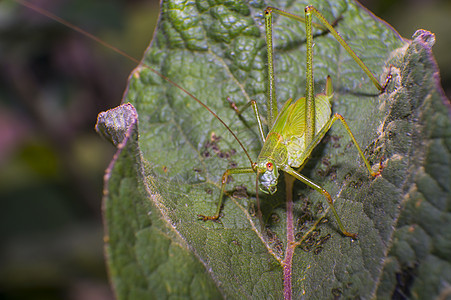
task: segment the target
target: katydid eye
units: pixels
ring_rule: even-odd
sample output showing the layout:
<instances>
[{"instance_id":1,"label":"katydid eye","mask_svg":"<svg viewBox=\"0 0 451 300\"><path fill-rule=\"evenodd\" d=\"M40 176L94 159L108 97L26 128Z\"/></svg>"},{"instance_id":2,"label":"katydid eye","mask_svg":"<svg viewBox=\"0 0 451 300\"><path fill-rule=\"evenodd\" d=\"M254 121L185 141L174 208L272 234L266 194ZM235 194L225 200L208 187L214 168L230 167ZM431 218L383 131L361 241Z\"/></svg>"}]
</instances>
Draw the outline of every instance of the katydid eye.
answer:
<instances>
[{"instance_id":1,"label":"katydid eye","mask_svg":"<svg viewBox=\"0 0 451 300\"><path fill-rule=\"evenodd\" d=\"M272 171L273 169L273 163L269 162L266 164L266 166L267 170Z\"/></svg>"}]
</instances>

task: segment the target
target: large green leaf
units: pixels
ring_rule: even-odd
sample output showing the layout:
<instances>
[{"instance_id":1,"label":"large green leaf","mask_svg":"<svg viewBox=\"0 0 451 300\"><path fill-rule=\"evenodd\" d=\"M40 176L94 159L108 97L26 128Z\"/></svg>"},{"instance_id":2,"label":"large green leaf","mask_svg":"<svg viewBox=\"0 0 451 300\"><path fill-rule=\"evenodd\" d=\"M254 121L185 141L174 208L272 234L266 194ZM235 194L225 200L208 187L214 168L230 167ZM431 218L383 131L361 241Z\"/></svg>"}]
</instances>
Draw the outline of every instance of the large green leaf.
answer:
<instances>
[{"instance_id":1,"label":"large green leaf","mask_svg":"<svg viewBox=\"0 0 451 300\"><path fill-rule=\"evenodd\" d=\"M314 37L314 61L315 83L318 91L322 89L327 75L332 75L335 91L333 110L344 116L371 162L377 165L382 160L385 167L380 178L371 179L345 131L337 123L316 150L304 173L331 193L339 214L348 230L360 234L357 241L342 236L321 195L297 182L294 193L296 237L306 240L295 251L292 263L292 292L294 298L375 297L388 297L402 293L415 298L437 295L451 282L450 177L450 106L439 85L437 67L431 54L432 34L420 31L412 42L400 38L395 31L354 2L336 1L330 3L311 1L331 21L341 17L336 29L382 82L391 66L393 78L386 92L381 96L360 68L329 34ZM198 221L197 214L213 214L216 208L222 173L232 166L251 166L245 154L220 122L184 92L141 66L132 76L124 102L132 102L99 115L98 130L118 145L118 151L106 175L105 200L106 250L112 283L119 299L172 298L283 298L283 269L281 264L286 248L286 214L283 181L274 196L260 196L267 230L263 235L255 215L255 176L235 175L229 184L220 222ZM267 4L301 15L307 3L295 2L265 3L261 1L203 1L183 3L167 1L162 4L160 20L154 39L144 58L145 62L192 93L216 112L232 129L255 160L261 147L255 120L250 110L240 117L229 107L227 96L240 105L255 98L264 114L267 70L265 66L266 54L262 13ZM303 96L305 81L305 32L303 24L277 16L275 23L277 93L280 107L287 98ZM312 226L324 215L328 221Z\"/></svg>"}]
</instances>

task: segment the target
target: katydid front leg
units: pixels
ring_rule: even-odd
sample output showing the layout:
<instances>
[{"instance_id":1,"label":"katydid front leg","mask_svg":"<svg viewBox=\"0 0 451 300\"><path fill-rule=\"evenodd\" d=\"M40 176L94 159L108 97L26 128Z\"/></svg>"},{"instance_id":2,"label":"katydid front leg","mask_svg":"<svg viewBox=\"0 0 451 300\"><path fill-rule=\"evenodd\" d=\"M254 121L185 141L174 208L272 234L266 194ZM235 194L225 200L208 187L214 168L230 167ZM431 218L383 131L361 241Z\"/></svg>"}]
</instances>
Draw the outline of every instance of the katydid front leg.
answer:
<instances>
[{"instance_id":1,"label":"katydid front leg","mask_svg":"<svg viewBox=\"0 0 451 300\"><path fill-rule=\"evenodd\" d=\"M232 169L227 169L224 173L222 177L221 184L221 189L219 198L216 211L214 215L210 216L200 214L198 215L199 219L204 220L202 221L212 220L216 220L219 218L222 206L223 198L225 192L225 188L228 181L229 176L233 174L242 174L255 173L255 170L252 168L234 168Z\"/></svg>"}]
</instances>

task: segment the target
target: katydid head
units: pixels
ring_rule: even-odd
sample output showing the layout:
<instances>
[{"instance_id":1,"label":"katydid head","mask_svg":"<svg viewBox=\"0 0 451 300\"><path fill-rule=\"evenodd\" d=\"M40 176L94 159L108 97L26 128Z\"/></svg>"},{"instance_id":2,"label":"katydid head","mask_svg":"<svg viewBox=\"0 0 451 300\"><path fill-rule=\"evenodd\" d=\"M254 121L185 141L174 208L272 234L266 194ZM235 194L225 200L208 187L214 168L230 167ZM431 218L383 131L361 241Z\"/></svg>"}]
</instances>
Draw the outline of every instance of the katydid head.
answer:
<instances>
[{"instance_id":1,"label":"katydid head","mask_svg":"<svg viewBox=\"0 0 451 300\"><path fill-rule=\"evenodd\" d=\"M262 192L269 194L273 194L277 191L278 175L279 177L278 169L275 163L271 159L267 159L261 161L257 163L257 174L259 182L259 187Z\"/></svg>"}]
</instances>

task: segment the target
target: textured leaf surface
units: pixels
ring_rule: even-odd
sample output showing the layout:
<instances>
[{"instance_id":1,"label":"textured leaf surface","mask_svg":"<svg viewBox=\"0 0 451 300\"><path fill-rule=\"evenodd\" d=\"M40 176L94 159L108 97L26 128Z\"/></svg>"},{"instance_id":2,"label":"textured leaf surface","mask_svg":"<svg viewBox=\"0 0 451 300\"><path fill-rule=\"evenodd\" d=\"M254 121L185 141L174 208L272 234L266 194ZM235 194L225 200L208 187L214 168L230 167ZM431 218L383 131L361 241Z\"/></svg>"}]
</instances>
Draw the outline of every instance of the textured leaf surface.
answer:
<instances>
[{"instance_id":1,"label":"textured leaf surface","mask_svg":"<svg viewBox=\"0 0 451 300\"><path fill-rule=\"evenodd\" d=\"M385 168L379 178L371 179L345 131L337 124L317 148L303 173L327 189L335 200L337 209L347 229L360 235L358 241L341 236L322 196L299 183L295 187L295 226L299 237L306 240L294 253L292 280L294 297L316 298L389 296L400 292L416 297L439 294L450 282L450 208L450 107L438 84L438 72L431 53L431 35L427 32L420 33L410 45L385 24L354 3L335 1L331 4L312 2L330 22L341 16L337 30L382 82L392 64L393 79L386 93L380 95L358 66L330 35L315 36L314 59L315 85L318 91L323 89L327 74L332 76L335 91L333 109L345 117L366 154L376 166L383 157ZM124 105L99 118L98 128L118 145L118 152L106 175L105 202L106 246L111 279L119 299L163 298L182 296L194 298L282 298L282 272L281 262L286 245L283 181L274 196L261 198L264 217L271 234L264 239L255 216L255 176L235 175L227 187L228 193L220 222L201 222L196 214L214 214L222 173L232 166L250 166L246 156L223 126L213 116L181 90L141 66L132 76L125 101L133 104ZM184 4L168 1L163 3L163 11L153 43L145 55L145 62L185 88L210 107L233 129L255 160L261 147L253 115L249 109L240 119L230 107L227 96L240 105L254 98L264 113L267 71L262 11L269 4L303 16L304 2L272 3L237 1L222 3L202 2ZM303 97L305 81L305 37L304 24L278 17L275 26L277 92L279 109L287 98ZM312 224L324 215L328 221L313 228ZM305 238L307 230L314 230L313 236Z\"/></svg>"}]
</instances>

